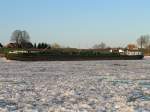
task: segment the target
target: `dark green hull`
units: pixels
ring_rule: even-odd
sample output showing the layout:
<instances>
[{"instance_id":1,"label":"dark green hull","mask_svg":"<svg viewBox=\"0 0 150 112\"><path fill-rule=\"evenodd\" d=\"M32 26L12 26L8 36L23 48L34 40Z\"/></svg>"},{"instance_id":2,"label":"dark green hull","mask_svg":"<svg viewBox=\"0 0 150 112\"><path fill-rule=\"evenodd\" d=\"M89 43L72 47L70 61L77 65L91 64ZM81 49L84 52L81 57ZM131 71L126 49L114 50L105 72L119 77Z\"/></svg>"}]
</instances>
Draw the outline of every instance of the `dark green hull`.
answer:
<instances>
[{"instance_id":1,"label":"dark green hull","mask_svg":"<svg viewBox=\"0 0 150 112\"><path fill-rule=\"evenodd\" d=\"M6 58L10 60L26 61L81 61L96 60L139 60L143 59L144 55L119 55L118 56L116 55L112 56L114 55L98 56L59 56L55 55L57 56L47 55L29 55L31 54L25 55L20 55L22 56L15 54L8 55L10 54L6 55Z\"/></svg>"}]
</instances>

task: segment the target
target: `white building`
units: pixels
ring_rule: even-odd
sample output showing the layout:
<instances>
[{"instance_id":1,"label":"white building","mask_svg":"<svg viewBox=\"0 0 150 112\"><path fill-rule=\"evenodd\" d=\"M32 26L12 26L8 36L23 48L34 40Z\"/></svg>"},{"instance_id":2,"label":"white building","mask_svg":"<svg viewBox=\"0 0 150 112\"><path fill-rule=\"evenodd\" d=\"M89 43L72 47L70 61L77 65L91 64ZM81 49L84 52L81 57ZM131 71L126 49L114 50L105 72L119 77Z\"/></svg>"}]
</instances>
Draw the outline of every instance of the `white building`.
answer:
<instances>
[{"instance_id":1,"label":"white building","mask_svg":"<svg viewBox=\"0 0 150 112\"><path fill-rule=\"evenodd\" d=\"M130 51L128 50L124 53L127 55L142 55L142 52L138 51Z\"/></svg>"}]
</instances>

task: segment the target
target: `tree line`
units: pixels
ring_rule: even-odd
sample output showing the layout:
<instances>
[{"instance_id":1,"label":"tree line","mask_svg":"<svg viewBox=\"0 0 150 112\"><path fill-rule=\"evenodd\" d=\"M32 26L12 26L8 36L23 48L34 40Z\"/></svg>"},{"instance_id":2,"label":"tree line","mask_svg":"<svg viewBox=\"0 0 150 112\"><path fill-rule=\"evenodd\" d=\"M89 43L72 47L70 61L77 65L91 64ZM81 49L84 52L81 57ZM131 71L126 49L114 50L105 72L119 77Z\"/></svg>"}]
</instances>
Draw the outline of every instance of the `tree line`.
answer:
<instances>
[{"instance_id":1,"label":"tree line","mask_svg":"<svg viewBox=\"0 0 150 112\"><path fill-rule=\"evenodd\" d=\"M27 31L16 30L12 33L10 41L13 43L9 43L6 47L11 48L25 48L29 49L30 48L43 49L48 48L46 49L55 48L60 48L61 46L59 44L55 43L50 45L50 44L44 42L36 43L32 44L30 41L30 37ZM0 42L0 48L4 47Z\"/></svg>"},{"instance_id":2,"label":"tree line","mask_svg":"<svg viewBox=\"0 0 150 112\"><path fill-rule=\"evenodd\" d=\"M44 43L45 42L37 43L32 44L30 41L30 37L27 31L16 30L12 33L10 41L14 43L7 44L11 46L7 46L9 47L20 48L34 48L43 49L48 48L46 49L54 48L58 48L62 47L60 45L56 43L52 44ZM143 49L150 49L150 35L144 35L140 36L137 40L137 45L133 44L129 44L128 46L129 48L133 48L137 46L138 48ZM100 49L111 48L109 47L103 42L100 42L102 43L96 44L91 48L96 49ZM4 47L0 42L0 48Z\"/></svg>"},{"instance_id":3,"label":"tree line","mask_svg":"<svg viewBox=\"0 0 150 112\"><path fill-rule=\"evenodd\" d=\"M150 49L150 35L143 35L139 37L136 42L138 44L129 44L125 47L133 49L134 48L146 49ZM91 48L95 49L99 49L100 47L100 49L111 48L109 47L103 42L99 43L101 44L96 44Z\"/></svg>"},{"instance_id":4,"label":"tree line","mask_svg":"<svg viewBox=\"0 0 150 112\"><path fill-rule=\"evenodd\" d=\"M143 48L147 49L150 48L150 35L142 35L141 37L137 39L137 43L139 47L140 46L141 49L145 49Z\"/></svg>"}]
</instances>

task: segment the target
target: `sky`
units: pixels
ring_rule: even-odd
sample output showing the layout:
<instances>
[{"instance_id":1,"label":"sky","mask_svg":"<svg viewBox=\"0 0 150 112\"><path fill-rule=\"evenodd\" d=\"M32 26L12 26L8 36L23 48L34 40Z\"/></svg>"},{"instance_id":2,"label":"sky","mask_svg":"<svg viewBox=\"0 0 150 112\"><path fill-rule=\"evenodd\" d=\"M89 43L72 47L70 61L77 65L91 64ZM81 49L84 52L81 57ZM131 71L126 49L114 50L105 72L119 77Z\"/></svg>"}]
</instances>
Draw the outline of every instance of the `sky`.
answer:
<instances>
[{"instance_id":1,"label":"sky","mask_svg":"<svg viewBox=\"0 0 150 112\"><path fill-rule=\"evenodd\" d=\"M89 48L96 44L103 42L112 47L124 47L130 43L136 43L137 38L138 38L142 35L150 34L150 0L0 0L0 42L6 44L10 42L11 35L13 31L18 30L25 30L29 33L32 43L37 42L58 43L63 46L67 46L81 48Z\"/></svg>"}]
</instances>

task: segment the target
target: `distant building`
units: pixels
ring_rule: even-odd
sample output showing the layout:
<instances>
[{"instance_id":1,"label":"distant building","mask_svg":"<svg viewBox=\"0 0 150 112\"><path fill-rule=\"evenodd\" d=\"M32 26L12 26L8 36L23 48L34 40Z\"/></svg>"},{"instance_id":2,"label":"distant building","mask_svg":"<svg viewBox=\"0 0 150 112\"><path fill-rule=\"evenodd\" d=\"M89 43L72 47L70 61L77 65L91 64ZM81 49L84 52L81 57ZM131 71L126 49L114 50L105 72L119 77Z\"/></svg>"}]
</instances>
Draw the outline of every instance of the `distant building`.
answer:
<instances>
[{"instance_id":1,"label":"distant building","mask_svg":"<svg viewBox=\"0 0 150 112\"><path fill-rule=\"evenodd\" d=\"M15 44L17 43L10 43L6 45L6 48L19 48L17 47L22 48L33 48L33 47L32 43L28 42L27 43L23 43L20 45Z\"/></svg>"},{"instance_id":2,"label":"distant building","mask_svg":"<svg viewBox=\"0 0 150 112\"><path fill-rule=\"evenodd\" d=\"M10 43L6 45L6 48L17 48L17 44L15 43Z\"/></svg>"},{"instance_id":3,"label":"distant building","mask_svg":"<svg viewBox=\"0 0 150 112\"><path fill-rule=\"evenodd\" d=\"M127 47L127 49L132 50L138 50L138 47L134 44L128 44Z\"/></svg>"}]
</instances>

